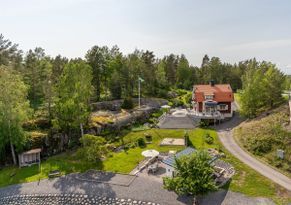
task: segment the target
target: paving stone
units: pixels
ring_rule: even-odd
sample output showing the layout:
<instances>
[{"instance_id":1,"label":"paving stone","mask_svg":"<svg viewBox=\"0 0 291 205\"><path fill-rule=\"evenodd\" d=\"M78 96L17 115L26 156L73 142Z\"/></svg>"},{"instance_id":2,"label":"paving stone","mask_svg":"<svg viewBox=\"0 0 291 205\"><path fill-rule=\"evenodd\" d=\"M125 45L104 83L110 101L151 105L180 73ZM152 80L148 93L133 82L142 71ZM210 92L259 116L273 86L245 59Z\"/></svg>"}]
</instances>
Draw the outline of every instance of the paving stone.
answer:
<instances>
[{"instance_id":1,"label":"paving stone","mask_svg":"<svg viewBox=\"0 0 291 205\"><path fill-rule=\"evenodd\" d=\"M57 204L55 205L79 204L84 205L101 204L108 205L121 204L126 205L137 204L154 204L150 202L136 201L131 199L127 199L111 198L91 196L86 195L82 195L70 194L72 195L64 194L34 194L32 195L17 195L5 197L0 198L0 204L15 205L20 205L25 204L30 205L52 205Z\"/></svg>"}]
</instances>

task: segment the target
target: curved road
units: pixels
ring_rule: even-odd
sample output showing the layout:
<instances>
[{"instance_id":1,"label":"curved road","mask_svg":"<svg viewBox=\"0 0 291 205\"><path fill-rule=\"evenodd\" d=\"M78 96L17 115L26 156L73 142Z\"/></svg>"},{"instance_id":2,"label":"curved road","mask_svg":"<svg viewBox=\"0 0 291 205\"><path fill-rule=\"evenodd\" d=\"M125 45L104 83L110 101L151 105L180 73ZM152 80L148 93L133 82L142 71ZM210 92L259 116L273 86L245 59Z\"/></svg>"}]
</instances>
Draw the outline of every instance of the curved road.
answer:
<instances>
[{"instance_id":1,"label":"curved road","mask_svg":"<svg viewBox=\"0 0 291 205\"><path fill-rule=\"evenodd\" d=\"M256 159L243 150L235 141L233 137L231 129L235 127L242 122L242 119L237 116L234 116L232 120L229 121L224 123L217 127L218 135L220 140L226 149L230 152L236 157L244 163L271 180L285 188L290 191L291 191L291 179L265 164Z\"/></svg>"}]
</instances>

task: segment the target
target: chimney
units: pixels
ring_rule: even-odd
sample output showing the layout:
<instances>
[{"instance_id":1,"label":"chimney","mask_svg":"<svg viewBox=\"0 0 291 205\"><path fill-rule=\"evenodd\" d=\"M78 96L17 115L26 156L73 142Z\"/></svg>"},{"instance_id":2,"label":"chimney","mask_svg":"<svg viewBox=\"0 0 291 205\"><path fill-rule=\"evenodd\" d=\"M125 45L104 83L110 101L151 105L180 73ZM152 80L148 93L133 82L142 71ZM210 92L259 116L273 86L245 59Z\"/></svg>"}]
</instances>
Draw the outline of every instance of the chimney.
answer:
<instances>
[{"instance_id":1,"label":"chimney","mask_svg":"<svg viewBox=\"0 0 291 205\"><path fill-rule=\"evenodd\" d=\"M215 84L214 80L211 80L209 83L212 87L216 85Z\"/></svg>"}]
</instances>

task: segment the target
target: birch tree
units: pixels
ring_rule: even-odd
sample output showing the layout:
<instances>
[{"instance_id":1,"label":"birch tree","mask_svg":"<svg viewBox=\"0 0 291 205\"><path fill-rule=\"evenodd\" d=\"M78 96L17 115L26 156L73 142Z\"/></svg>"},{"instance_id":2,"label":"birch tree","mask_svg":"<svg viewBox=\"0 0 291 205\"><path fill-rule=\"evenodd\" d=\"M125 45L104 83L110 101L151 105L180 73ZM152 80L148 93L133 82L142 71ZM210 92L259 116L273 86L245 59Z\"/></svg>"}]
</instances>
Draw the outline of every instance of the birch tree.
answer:
<instances>
[{"instance_id":1,"label":"birch tree","mask_svg":"<svg viewBox=\"0 0 291 205\"><path fill-rule=\"evenodd\" d=\"M0 132L0 149L4 149L9 144L14 164L17 164L15 149L16 151L21 149L25 142L25 136L22 127L23 122L28 119L29 114L30 110L29 106L29 102L27 99L27 86L23 82L20 76L14 74L3 66L0 70Z\"/></svg>"}]
</instances>

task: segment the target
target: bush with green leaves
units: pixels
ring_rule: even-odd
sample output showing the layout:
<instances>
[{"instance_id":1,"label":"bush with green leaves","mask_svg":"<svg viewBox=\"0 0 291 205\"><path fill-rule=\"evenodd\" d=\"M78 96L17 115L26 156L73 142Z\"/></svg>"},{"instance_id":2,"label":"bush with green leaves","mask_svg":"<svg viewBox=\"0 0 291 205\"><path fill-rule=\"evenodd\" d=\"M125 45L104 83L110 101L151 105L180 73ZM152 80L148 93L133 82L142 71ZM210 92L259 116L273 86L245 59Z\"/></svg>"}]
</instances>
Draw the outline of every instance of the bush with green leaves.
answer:
<instances>
[{"instance_id":1,"label":"bush with green leaves","mask_svg":"<svg viewBox=\"0 0 291 205\"><path fill-rule=\"evenodd\" d=\"M146 147L146 143L144 138L141 137L137 139L137 143L139 147L144 148L142 147Z\"/></svg>"},{"instance_id":2,"label":"bush with green leaves","mask_svg":"<svg viewBox=\"0 0 291 205\"><path fill-rule=\"evenodd\" d=\"M188 147L193 147L192 141L191 141L189 137L189 133L186 131L184 135L185 142Z\"/></svg>"},{"instance_id":3,"label":"bush with green leaves","mask_svg":"<svg viewBox=\"0 0 291 205\"><path fill-rule=\"evenodd\" d=\"M134 104L132 98L130 97L126 97L123 102L121 106L122 109L133 109L134 108Z\"/></svg>"},{"instance_id":4,"label":"bush with green leaves","mask_svg":"<svg viewBox=\"0 0 291 205\"><path fill-rule=\"evenodd\" d=\"M173 178L167 177L163 178L164 186L167 190L175 191L179 195L187 195L189 194L193 196L201 195L206 194L209 192L217 189L213 176L214 171L213 167L208 163L211 158L206 151L197 151L190 155L180 157L175 159L175 174Z\"/></svg>"},{"instance_id":5,"label":"bush with green leaves","mask_svg":"<svg viewBox=\"0 0 291 205\"><path fill-rule=\"evenodd\" d=\"M199 123L199 127L202 128L207 128L209 125L209 121L207 120L201 120Z\"/></svg>"},{"instance_id":6,"label":"bush with green leaves","mask_svg":"<svg viewBox=\"0 0 291 205\"><path fill-rule=\"evenodd\" d=\"M151 135L146 133L145 136L147 142L151 142L152 140L152 136Z\"/></svg>"},{"instance_id":7,"label":"bush with green leaves","mask_svg":"<svg viewBox=\"0 0 291 205\"><path fill-rule=\"evenodd\" d=\"M205 142L208 144L213 144L214 140L214 139L208 132L204 137Z\"/></svg>"},{"instance_id":8,"label":"bush with green leaves","mask_svg":"<svg viewBox=\"0 0 291 205\"><path fill-rule=\"evenodd\" d=\"M101 137L87 134L80 138L80 140L82 146L83 147L79 148L78 152L81 156L83 158L87 161L90 162L95 162L99 160L103 157L108 153L108 150L105 143L107 142Z\"/></svg>"}]
</instances>

